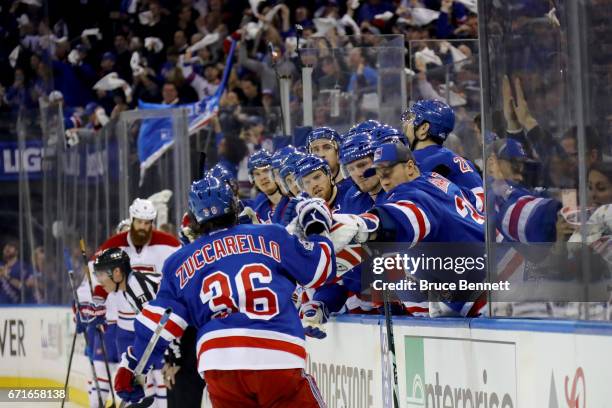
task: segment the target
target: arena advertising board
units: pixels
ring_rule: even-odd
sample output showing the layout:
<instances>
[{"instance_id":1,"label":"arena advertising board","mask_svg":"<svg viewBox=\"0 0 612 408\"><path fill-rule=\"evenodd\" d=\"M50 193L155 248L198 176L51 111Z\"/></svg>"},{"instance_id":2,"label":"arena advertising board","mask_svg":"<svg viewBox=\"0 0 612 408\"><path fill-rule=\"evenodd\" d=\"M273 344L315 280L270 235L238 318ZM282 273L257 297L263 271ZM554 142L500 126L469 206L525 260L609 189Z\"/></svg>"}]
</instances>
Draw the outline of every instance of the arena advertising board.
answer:
<instances>
[{"instance_id":1,"label":"arena advertising board","mask_svg":"<svg viewBox=\"0 0 612 408\"><path fill-rule=\"evenodd\" d=\"M66 307L37 307L29 308L21 307L19 308L0 308L0 387L25 387L34 385L38 387L62 387L64 382L74 326L70 309ZM84 342L80 335L75 346L75 351L71 374L71 399L75 402L86 402L86 381L88 373L88 364L84 354Z\"/></svg>"},{"instance_id":2,"label":"arena advertising board","mask_svg":"<svg viewBox=\"0 0 612 408\"><path fill-rule=\"evenodd\" d=\"M441 319L393 319L400 407L505 408L516 407L571 408L608 407L611 394L609 369L612 365L612 328L605 324L586 323L590 329L576 331L574 326L583 323L539 320L517 322L513 319L480 319L476 321ZM328 406L332 408L383 408L393 406L390 398L391 364L387 351L384 318L343 317L326 325L327 339L307 339L308 358L307 371L314 376ZM63 384L71 345L73 325L71 311L66 307L0 308L0 387L22 385L58 386ZM86 380L88 376L88 364L84 356L84 344L78 337L71 375L71 391L79 402L86 403Z\"/></svg>"},{"instance_id":3,"label":"arena advertising board","mask_svg":"<svg viewBox=\"0 0 612 408\"><path fill-rule=\"evenodd\" d=\"M380 337L378 324L340 323L331 323L326 325L327 337L323 340L307 338L307 349L308 353L307 370L316 380L319 388L329 408L377 408L381 406L382 396L382 383Z\"/></svg>"},{"instance_id":4,"label":"arena advertising board","mask_svg":"<svg viewBox=\"0 0 612 408\"><path fill-rule=\"evenodd\" d=\"M42 177L42 154L43 148L41 140L29 140L25 142L25 148L20 150L17 142L10 141L0 142L0 181L17 181L19 177L20 171L24 171L30 179L38 179Z\"/></svg>"}]
</instances>

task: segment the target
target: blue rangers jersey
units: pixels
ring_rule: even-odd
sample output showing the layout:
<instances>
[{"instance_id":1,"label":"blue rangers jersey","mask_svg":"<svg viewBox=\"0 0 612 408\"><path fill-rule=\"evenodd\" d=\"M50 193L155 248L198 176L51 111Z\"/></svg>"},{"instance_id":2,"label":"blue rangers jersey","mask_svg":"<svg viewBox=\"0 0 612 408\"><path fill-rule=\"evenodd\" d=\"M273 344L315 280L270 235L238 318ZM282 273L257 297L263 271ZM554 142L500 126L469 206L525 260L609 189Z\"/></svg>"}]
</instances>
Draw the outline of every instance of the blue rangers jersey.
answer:
<instances>
[{"instance_id":1,"label":"blue rangers jersey","mask_svg":"<svg viewBox=\"0 0 612 408\"><path fill-rule=\"evenodd\" d=\"M288 206L291 199L287 196L283 196L279 202L275 207L272 213L271 218L271 223L285 225L284 220L286 220L286 212L291 209Z\"/></svg>"},{"instance_id":2,"label":"blue rangers jersey","mask_svg":"<svg viewBox=\"0 0 612 408\"><path fill-rule=\"evenodd\" d=\"M495 194L495 214L497 227L505 239L514 242L528 243L543 242L554 242L556 238L556 230L557 214L562 205L559 201L532 192L510 181L504 180L505 187L503 194Z\"/></svg>"},{"instance_id":3,"label":"blue rangers jersey","mask_svg":"<svg viewBox=\"0 0 612 408\"><path fill-rule=\"evenodd\" d=\"M387 212L397 223L397 241L402 242L407 242L415 244L419 242L484 242L484 216L472 206L458 186L436 173L422 173L422 175L412 181L399 185L387 193L384 203L376 208L384 208Z\"/></svg>"},{"instance_id":4,"label":"blue rangers jersey","mask_svg":"<svg viewBox=\"0 0 612 408\"><path fill-rule=\"evenodd\" d=\"M274 207L272 203L264 193L260 192L253 200L252 207L255 212L261 223L271 223L272 216L274 209Z\"/></svg>"},{"instance_id":5,"label":"blue rangers jersey","mask_svg":"<svg viewBox=\"0 0 612 408\"><path fill-rule=\"evenodd\" d=\"M339 281L326 285L315 292L313 299L325 303L329 311L337 313L342 311L367 313L374 307L370 302L361 300L360 294L361 290L361 266L357 265L346 273L344 273ZM354 183L348 190L344 198L340 213L358 215L367 212L376 204L382 203L385 198L385 192L381 189L374 201L370 195L361 191ZM354 265L357 261L347 262ZM341 253L339 256L350 255ZM361 257L354 257L360 261ZM352 248L353 252L357 248Z\"/></svg>"},{"instance_id":6,"label":"blue rangers jersey","mask_svg":"<svg viewBox=\"0 0 612 408\"><path fill-rule=\"evenodd\" d=\"M356 185L352 185L345 195L341 208L341 213L358 215L367 211L377 204L381 204L384 200L386 195L382 188L377 195L375 200L373 200L370 194L362 192Z\"/></svg>"},{"instance_id":7,"label":"blue rangers jersey","mask_svg":"<svg viewBox=\"0 0 612 408\"><path fill-rule=\"evenodd\" d=\"M469 161L450 150L440 145L431 145L421 149L412 152L422 173L433 172L437 172L465 191L465 195L476 208L479 211L483 212L485 208L483 182L481 177L476 170L473 164Z\"/></svg>"},{"instance_id":8,"label":"blue rangers jersey","mask_svg":"<svg viewBox=\"0 0 612 408\"><path fill-rule=\"evenodd\" d=\"M336 194L333 198L331 203L327 203L329 207L332 212L337 212L341 213L344 212L343 207L344 198L350 189L354 184L350 178L346 178L348 179L344 179L336 184Z\"/></svg>"},{"instance_id":9,"label":"blue rangers jersey","mask_svg":"<svg viewBox=\"0 0 612 408\"><path fill-rule=\"evenodd\" d=\"M136 338L133 350L136 358L140 358L165 309L171 307L173 311L151 358L155 361L162 355L169 341L181 335L188 324L198 329L197 351L198 371L214 370L303 368L305 364L304 332L292 299L296 283L308 288L317 288L336 275L336 267L331 240L316 236L310 241L301 241L279 225L238 225L201 237L173 254L164 265L162 283L156 299L145 305L136 322Z\"/></svg>"},{"instance_id":10,"label":"blue rangers jersey","mask_svg":"<svg viewBox=\"0 0 612 408\"><path fill-rule=\"evenodd\" d=\"M445 178L435 173L422 173L419 177L407 183L402 184L387 192L386 201L381 205L374 207L371 214L363 214L362 218L376 229L380 223L383 229L392 228L394 233L393 240L397 242L414 244L421 242L441 243L446 242L484 242L485 237L484 218L465 197L462 190ZM477 316L485 302L481 299L475 302L457 300L434 302L435 310L431 310L426 293L415 291L407 291L402 298L406 312L413 315L422 316L452 315ZM417 280L424 279L430 281L435 280L444 282L457 280L460 275L450 271L442 275L431 276L431 274L420 269L413 275ZM472 282L482 282L487 272L483 269L473 271L462 278ZM484 256L484 249L477 246L468 250L477 252L464 254L475 258Z\"/></svg>"}]
</instances>

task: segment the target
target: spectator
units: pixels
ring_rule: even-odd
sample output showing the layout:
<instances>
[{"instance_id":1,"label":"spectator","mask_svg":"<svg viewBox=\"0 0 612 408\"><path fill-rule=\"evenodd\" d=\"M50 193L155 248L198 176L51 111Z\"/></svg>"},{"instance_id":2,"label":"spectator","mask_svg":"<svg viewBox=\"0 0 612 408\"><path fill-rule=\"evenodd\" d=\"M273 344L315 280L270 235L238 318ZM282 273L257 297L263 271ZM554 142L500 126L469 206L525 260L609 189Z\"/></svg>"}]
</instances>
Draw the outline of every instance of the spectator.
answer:
<instances>
[{"instance_id":1,"label":"spectator","mask_svg":"<svg viewBox=\"0 0 612 408\"><path fill-rule=\"evenodd\" d=\"M568 166L573 169L578 170L578 149L577 142L578 130L577 126L574 126L567 130L562 137L560 143L568 159ZM586 165L588 169L591 166L602 159L602 154L598 132L592 126L587 126L585 129L586 150Z\"/></svg>"},{"instance_id":2,"label":"spectator","mask_svg":"<svg viewBox=\"0 0 612 408\"><path fill-rule=\"evenodd\" d=\"M250 145L252 150L258 150L263 148L269 151L274 151L273 146L272 139L265 134L265 125L262 117L254 115L247 119L247 123L244 129L243 138L248 145Z\"/></svg>"},{"instance_id":3,"label":"spectator","mask_svg":"<svg viewBox=\"0 0 612 408\"><path fill-rule=\"evenodd\" d=\"M99 77L101 78L107 75L112 72L115 72L116 57L113 52L108 51L104 53L101 60L100 65Z\"/></svg>"},{"instance_id":4,"label":"spectator","mask_svg":"<svg viewBox=\"0 0 612 408\"><path fill-rule=\"evenodd\" d=\"M341 70L339 66L339 61L331 57L324 57L321 61L321 66L323 74L318 80L318 85L320 90L327 89L341 89L339 90L347 89L350 78L347 70Z\"/></svg>"},{"instance_id":5,"label":"spectator","mask_svg":"<svg viewBox=\"0 0 612 408\"><path fill-rule=\"evenodd\" d=\"M28 280L32 274L31 268L27 265L19 262L19 242L12 239L5 243L2 253L2 260L0 263L0 304L17 304L28 300L25 296L25 292L22 284ZM24 292L24 296L22 300L22 290Z\"/></svg>"},{"instance_id":6,"label":"spectator","mask_svg":"<svg viewBox=\"0 0 612 408\"><path fill-rule=\"evenodd\" d=\"M388 11L393 13L394 9L393 4L388 0L367 0L362 6L358 14L357 21L359 23L366 21L370 21L374 20L376 15L382 14Z\"/></svg>"},{"instance_id":7,"label":"spectator","mask_svg":"<svg viewBox=\"0 0 612 408\"><path fill-rule=\"evenodd\" d=\"M162 103L168 105L174 105L179 103L179 95L178 90L175 84L171 82L166 82L162 89Z\"/></svg>"},{"instance_id":8,"label":"spectator","mask_svg":"<svg viewBox=\"0 0 612 408\"><path fill-rule=\"evenodd\" d=\"M361 91L359 92L370 91L374 91L377 84L377 80L378 78L376 70L369 66L364 58L362 49L358 48L354 48L349 52L348 63L349 66L353 72L350 78L347 90L348 92Z\"/></svg>"},{"instance_id":9,"label":"spectator","mask_svg":"<svg viewBox=\"0 0 612 408\"><path fill-rule=\"evenodd\" d=\"M131 83L132 81L132 71L130 65L131 53L129 50L129 44L124 34L118 34L114 39L115 58L114 71L118 73L119 77Z\"/></svg>"},{"instance_id":10,"label":"spectator","mask_svg":"<svg viewBox=\"0 0 612 408\"><path fill-rule=\"evenodd\" d=\"M239 90L242 91L238 94L241 96L241 106L246 108L253 107L262 107L261 95L259 90L258 83L253 77L246 77L240 81L240 86Z\"/></svg>"},{"instance_id":11,"label":"spectator","mask_svg":"<svg viewBox=\"0 0 612 408\"><path fill-rule=\"evenodd\" d=\"M608 204L612 204L612 163L605 163L599 162L594 164L589 168L587 177L588 182L589 205L595 208Z\"/></svg>"},{"instance_id":12,"label":"spectator","mask_svg":"<svg viewBox=\"0 0 612 408\"><path fill-rule=\"evenodd\" d=\"M159 87L153 79L151 75L152 73L150 70L146 69L140 74L134 76L134 83L133 96L136 101L141 100L145 102L157 102L161 99L161 95Z\"/></svg>"}]
</instances>

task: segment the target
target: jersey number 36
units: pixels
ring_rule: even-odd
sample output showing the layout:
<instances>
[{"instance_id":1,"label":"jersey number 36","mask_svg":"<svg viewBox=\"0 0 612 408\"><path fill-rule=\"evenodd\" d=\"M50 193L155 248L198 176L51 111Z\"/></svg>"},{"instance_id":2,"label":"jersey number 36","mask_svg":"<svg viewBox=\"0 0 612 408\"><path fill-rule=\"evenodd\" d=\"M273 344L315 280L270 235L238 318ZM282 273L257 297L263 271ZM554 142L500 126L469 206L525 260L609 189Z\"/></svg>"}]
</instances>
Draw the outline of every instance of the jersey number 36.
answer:
<instances>
[{"instance_id":1,"label":"jersey number 36","mask_svg":"<svg viewBox=\"0 0 612 408\"><path fill-rule=\"evenodd\" d=\"M278 298L275 292L269 288L263 286L270 283L272 279L272 271L262 263L245 264L235 276L234 281L238 293L234 295L229 275L221 271L216 271L204 278L200 295L201 302L208 303L213 315L223 313L240 312L245 314L252 319L269 320L278 314Z\"/></svg>"}]
</instances>

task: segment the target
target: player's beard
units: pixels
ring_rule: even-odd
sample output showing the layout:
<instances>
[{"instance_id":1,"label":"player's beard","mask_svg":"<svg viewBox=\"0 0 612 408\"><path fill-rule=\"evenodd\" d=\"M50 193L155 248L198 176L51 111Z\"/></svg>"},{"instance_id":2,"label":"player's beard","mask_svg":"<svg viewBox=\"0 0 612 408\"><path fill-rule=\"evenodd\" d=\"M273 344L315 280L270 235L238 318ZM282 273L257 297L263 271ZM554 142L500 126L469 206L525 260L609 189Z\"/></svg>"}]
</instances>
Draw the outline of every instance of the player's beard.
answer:
<instances>
[{"instance_id":1,"label":"player's beard","mask_svg":"<svg viewBox=\"0 0 612 408\"><path fill-rule=\"evenodd\" d=\"M151 237L152 233L152 227L151 229L147 231L143 230L136 230L132 225L130 228L130 237L132 241L132 243L136 246L142 246L146 245L149 241Z\"/></svg>"}]
</instances>

